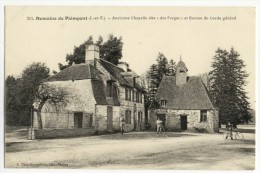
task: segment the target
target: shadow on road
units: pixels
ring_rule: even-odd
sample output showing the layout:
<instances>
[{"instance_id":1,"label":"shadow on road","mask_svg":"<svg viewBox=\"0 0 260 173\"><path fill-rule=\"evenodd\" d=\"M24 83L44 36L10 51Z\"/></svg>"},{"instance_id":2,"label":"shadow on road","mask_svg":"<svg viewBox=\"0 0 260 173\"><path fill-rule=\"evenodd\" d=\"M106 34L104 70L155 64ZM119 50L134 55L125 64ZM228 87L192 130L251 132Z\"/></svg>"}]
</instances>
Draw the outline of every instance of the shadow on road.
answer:
<instances>
[{"instance_id":1,"label":"shadow on road","mask_svg":"<svg viewBox=\"0 0 260 173\"><path fill-rule=\"evenodd\" d=\"M196 136L196 134L191 134L177 133L169 132L163 133L160 137L159 135L158 137L156 132L153 133L149 132L132 132L128 133L124 133L123 135L119 134L116 134L102 135L97 138L102 139L121 140L125 140L142 139L159 138L163 138L168 137L166 138L177 137L183 137L192 136Z\"/></svg>"},{"instance_id":2,"label":"shadow on road","mask_svg":"<svg viewBox=\"0 0 260 173\"><path fill-rule=\"evenodd\" d=\"M241 133L250 133L254 134L255 133L255 129L249 129L239 128L235 130L233 130ZM226 131L226 128L220 128L219 131L222 132Z\"/></svg>"}]
</instances>

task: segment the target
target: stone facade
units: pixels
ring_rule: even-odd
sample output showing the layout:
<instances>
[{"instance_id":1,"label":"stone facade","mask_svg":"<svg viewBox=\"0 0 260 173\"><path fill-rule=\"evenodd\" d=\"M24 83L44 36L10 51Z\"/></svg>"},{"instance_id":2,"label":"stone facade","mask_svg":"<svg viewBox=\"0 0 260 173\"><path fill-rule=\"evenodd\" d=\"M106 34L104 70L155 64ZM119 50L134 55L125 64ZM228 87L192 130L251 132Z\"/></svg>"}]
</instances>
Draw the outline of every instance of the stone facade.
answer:
<instances>
[{"instance_id":1,"label":"stone facade","mask_svg":"<svg viewBox=\"0 0 260 173\"><path fill-rule=\"evenodd\" d=\"M218 119L216 116L218 115L217 110L207 110L207 120L202 122L200 118L201 114L201 110L183 110L163 109L150 109L148 114L149 116L149 124L154 131L156 129L156 125L157 115L165 115L165 129L169 131L182 131L181 122L181 116L187 116L187 130L190 131L196 131L196 128L199 129L205 128L209 133L218 132Z\"/></svg>"},{"instance_id":2,"label":"stone facade","mask_svg":"<svg viewBox=\"0 0 260 173\"><path fill-rule=\"evenodd\" d=\"M143 130L145 126L144 103L144 91L136 88L134 84L128 83L121 75L121 73L128 73L110 63L105 61L99 60L98 55L98 48L91 46L90 47L86 54L87 55L86 64L78 64L68 67L67 71L62 71L51 77L45 83L51 86L60 88L66 91L66 105L53 105L48 102L46 102L41 111L42 123L43 129L70 129L94 129L96 133L115 132L120 130L120 115L126 116L126 111L131 111L131 122L125 124L125 131ZM131 94L133 98L134 93L138 92L141 99L126 99L125 89L126 87L132 90ZM36 111L34 114L34 127L36 130L39 126ZM36 109L39 103L36 99L35 104ZM112 90L109 90L109 86L112 82ZM107 68L115 68L112 72ZM45 134L45 132L40 133L38 129L37 134ZM71 132L66 130L59 133ZM80 131L80 135L85 133ZM105 62L106 68L103 66ZM67 134L61 134L65 136ZM127 83L122 83L122 81Z\"/></svg>"},{"instance_id":3,"label":"stone facade","mask_svg":"<svg viewBox=\"0 0 260 173\"><path fill-rule=\"evenodd\" d=\"M90 115L95 115L95 108L96 102L93 93L91 81L90 78L86 80L64 81L47 82L46 84L48 84L52 86L61 88L67 92L68 96L66 97L67 103L63 106L55 106L47 102L43 107L41 112L42 116L42 122L43 128L67 128L71 129L75 128L74 123L74 113L79 112L83 112L82 123L82 128L89 128L89 121ZM38 125L37 115L35 111L34 116L34 127L37 129Z\"/></svg>"},{"instance_id":4,"label":"stone facade","mask_svg":"<svg viewBox=\"0 0 260 173\"><path fill-rule=\"evenodd\" d=\"M74 113L79 112L83 112L82 124L82 128L94 128L98 131L102 132L107 130L107 105L96 105L96 101L95 101L91 87L91 80L69 81L65 81L49 82L51 85L65 88L69 94L68 101L64 107L59 107L57 112L57 108L47 102L44 106L42 110L42 120L43 128L64 129L72 129L76 128L74 122ZM126 110L131 110L132 114L131 119L132 119L131 124L125 124L125 131L144 130L145 125L144 122L144 96L142 93L142 103L138 103L134 101L125 100L125 88L119 85L119 96L120 106L112 106L113 112L113 131L120 131L120 115L125 115ZM38 128L38 121L36 111L34 114L34 128ZM137 124L138 120L138 112L142 112L142 116L141 123ZM90 127L90 116L92 116L93 125L94 126Z\"/></svg>"},{"instance_id":5,"label":"stone facade","mask_svg":"<svg viewBox=\"0 0 260 173\"><path fill-rule=\"evenodd\" d=\"M120 115L124 115L126 114L126 110L130 110L132 114L131 115L131 124L127 124L125 125L126 131L139 130L144 130L145 126L145 117L144 112L145 114L144 105L144 94L142 94L141 99L142 99L141 103L136 102L136 98L134 98L134 101L130 101L125 99L125 89L124 87L120 87L119 90L119 98L121 106L120 111ZM141 118L141 122L139 124L138 121L138 112L141 112L142 116Z\"/></svg>"}]
</instances>

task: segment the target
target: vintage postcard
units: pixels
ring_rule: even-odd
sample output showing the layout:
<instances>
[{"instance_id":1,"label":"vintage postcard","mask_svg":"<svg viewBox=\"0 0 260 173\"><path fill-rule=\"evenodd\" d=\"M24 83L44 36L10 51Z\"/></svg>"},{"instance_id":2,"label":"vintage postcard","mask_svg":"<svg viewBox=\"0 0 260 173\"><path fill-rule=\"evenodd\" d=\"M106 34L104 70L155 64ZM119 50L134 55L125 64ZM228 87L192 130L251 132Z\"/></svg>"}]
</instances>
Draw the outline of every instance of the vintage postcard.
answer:
<instances>
[{"instance_id":1,"label":"vintage postcard","mask_svg":"<svg viewBox=\"0 0 260 173\"><path fill-rule=\"evenodd\" d=\"M228 6L224 7L204 6L46 6L18 6L6 5L4 9L5 31L4 59L5 63L4 90L4 169L14 168L59 169L79 169L176 170L255 170L256 128L255 114L256 106L256 68L256 6Z\"/></svg>"}]
</instances>

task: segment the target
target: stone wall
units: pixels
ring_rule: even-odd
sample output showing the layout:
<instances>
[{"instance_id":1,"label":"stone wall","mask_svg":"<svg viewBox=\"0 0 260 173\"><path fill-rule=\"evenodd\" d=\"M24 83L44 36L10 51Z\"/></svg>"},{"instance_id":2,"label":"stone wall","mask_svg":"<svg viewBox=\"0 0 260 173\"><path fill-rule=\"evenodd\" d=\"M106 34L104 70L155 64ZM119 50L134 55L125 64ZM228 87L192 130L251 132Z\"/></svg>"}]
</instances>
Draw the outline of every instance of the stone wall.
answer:
<instances>
[{"instance_id":1,"label":"stone wall","mask_svg":"<svg viewBox=\"0 0 260 173\"><path fill-rule=\"evenodd\" d=\"M75 128L74 123L74 112L71 112L67 111L67 112L60 113L62 112L42 112L42 118L43 128L66 129L73 129ZM94 126L94 114L92 113L87 112L83 112L82 123L82 128L90 128ZM37 128L38 126L38 122L36 113L35 112L34 119L34 128ZM90 122L91 118L92 115L92 123Z\"/></svg>"},{"instance_id":2,"label":"stone wall","mask_svg":"<svg viewBox=\"0 0 260 173\"><path fill-rule=\"evenodd\" d=\"M119 131L120 129L120 114L121 116L120 111L120 106L113 106L113 130L115 131Z\"/></svg>"},{"instance_id":3,"label":"stone wall","mask_svg":"<svg viewBox=\"0 0 260 173\"><path fill-rule=\"evenodd\" d=\"M92 128L88 129L34 129L34 135L33 139L48 139L57 138L70 137L83 136L87 136L94 135L95 134L95 130Z\"/></svg>"},{"instance_id":4,"label":"stone wall","mask_svg":"<svg viewBox=\"0 0 260 173\"><path fill-rule=\"evenodd\" d=\"M96 131L101 132L107 131L107 105L96 105L96 111L95 122L94 120L95 124L95 127Z\"/></svg>"},{"instance_id":5,"label":"stone wall","mask_svg":"<svg viewBox=\"0 0 260 173\"><path fill-rule=\"evenodd\" d=\"M125 87L121 86L119 88L119 99L121 106L120 110L120 114L124 115L125 117L126 111L127 110L131 110L131 124L126 124L125 126L125 130L127 131L140 130L144 130L145 126L145 117L144 100L144 96L142 93L142 103L137 103L135 97L134 101L130 101L125 99ZM138 111L142 112L142 123L138 125ZM141 125L141 129L139 128Z\"/></svg>"},{"instance_id":6,"label":"stone wall","mask_svg":"<svg viewBox=\"0 0 260 173\"><path fill-rule=\"evenodd\" d=\"M200 110L181 110L161 109L150 109L148 112L149 117L149 121L148 122L151 128L151 129L155 130L156 126L157 114L165 114L166 116L165 126L166 130L171 131L181 131L181 116L179 115L187 115L187 130L191 131L195 131L196 129L194 128L200 129L205 128L210 133L217 132L218 130L218 112L214 110L208 110L207 113L207 121L203 122L200 122Z\"/></svg>"},{"instance_id":7,"label":"stone wall","mask_svg":"<svg viewBox=\"0 0 260 173\"><path fill-rule=\"evenodd\" d=\"M154 108L148 110L148 125L150 129L155 130L156 128L156 122L157 118L156 113L156 109L152 109Z\"/></svg>"},{"instance_id":8,"label":"stone wall","mask_svg":"<svg viewBox=\"0 0 260 173\"><path fill-rule=\"evenodd\" d=\"M83 128L89 128L89 118L91 114L95 115L95 106L96 102L94 97L90 78L86 80L64 81L47 82L49 85L60 88L67 92L66 105L59 105L55 106L50 104L51 103L46 102L42 109L42 118L43 128L74 128L74 112L83 112ZM38 125L37 115L35 111L34 116L34 127L37 129ZM37 105L37 101L35 104Z\"/></svg>"}]
</instances>

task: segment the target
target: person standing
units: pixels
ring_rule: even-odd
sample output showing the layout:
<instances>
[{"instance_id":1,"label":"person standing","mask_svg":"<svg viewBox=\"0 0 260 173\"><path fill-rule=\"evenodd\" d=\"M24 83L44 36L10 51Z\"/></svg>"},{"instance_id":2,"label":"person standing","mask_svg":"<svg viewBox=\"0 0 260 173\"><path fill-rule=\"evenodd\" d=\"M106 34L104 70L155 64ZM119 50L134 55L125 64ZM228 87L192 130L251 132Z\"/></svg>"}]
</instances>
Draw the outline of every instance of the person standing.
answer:
<instances>
[{"instance_id":1,"label":"person standing","mask_svg":"<svg viewBox=\"0 0 260 173\"><path fill-rule=\"evenodd\" d=\"M227 131L229 131L229 135L227 135L226 138L227 140L228 136L230 137L232 141L233 139L233 125L229 122L228 121L227 127Z\"/></svg>"},{"instance_id":2,"label":"person standing","mask_svg":"<svg viewBox=\"0 0 260 173\"><path fill-rule=\"evenodd\" d=\"M157 126L157 133L158 137L160 135L162 135L162 123L163 123L160 119L159 117L156 122Z\"/></svg>"},{"instance_id":3,"label":"person standing","mask_svg":"<svg viewBox=\"0 0 260 173\"><path fill-rule=\"evenodd\" d=\"M124 132L125 120L125 119L123 115L121 115L120 118L120 124L121 134L122 136Z\"/></svg>"}]
</instances>

